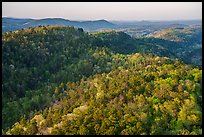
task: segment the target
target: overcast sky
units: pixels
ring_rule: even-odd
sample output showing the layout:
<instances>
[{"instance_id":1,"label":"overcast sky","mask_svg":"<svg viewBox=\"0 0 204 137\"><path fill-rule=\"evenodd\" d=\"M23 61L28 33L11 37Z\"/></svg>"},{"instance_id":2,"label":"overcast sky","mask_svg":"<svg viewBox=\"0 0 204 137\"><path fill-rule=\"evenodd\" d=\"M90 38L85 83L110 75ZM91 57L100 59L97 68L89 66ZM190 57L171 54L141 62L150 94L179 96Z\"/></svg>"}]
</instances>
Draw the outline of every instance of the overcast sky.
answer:
<instances>
[{"instance_id":1,"label":"overcast sky","mask_svg":"<svg viewBox=\"0 0 204 137\"><path fill-rule=\"evenodd\" d=\"M63 18L71 20L95 20L99 19L114 20L180 20L185 19L183 20L194 19L202 19L202 2L2 2L2 16L4 17L29 18Z\"/></svg>"}]
</instances>

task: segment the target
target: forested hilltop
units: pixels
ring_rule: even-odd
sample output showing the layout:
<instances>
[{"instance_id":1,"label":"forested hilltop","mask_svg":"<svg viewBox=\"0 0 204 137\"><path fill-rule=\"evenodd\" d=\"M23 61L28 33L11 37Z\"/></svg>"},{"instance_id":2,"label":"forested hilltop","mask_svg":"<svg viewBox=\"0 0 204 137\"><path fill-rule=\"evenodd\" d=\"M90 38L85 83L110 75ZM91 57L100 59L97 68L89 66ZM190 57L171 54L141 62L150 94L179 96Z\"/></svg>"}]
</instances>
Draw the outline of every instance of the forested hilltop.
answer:
<instances>
[{"instance_id":1,"label":"forested hilltop","mask_svg":"<svg viewBox=\"0 0 204 137\"><path fill-rule=\"evenodd\" d=\"M34 28L29 28L12 32L3 33L2 40L2 124L3 134L202 134L202 70L196 67L184 64L181 60L175 59L178 57L166 47L153 43L149 42L145 39L135 39L124 33L115 31L90 33L85 32L80 28L55 26L41 26Z\"/></svg>"}]
</instances>

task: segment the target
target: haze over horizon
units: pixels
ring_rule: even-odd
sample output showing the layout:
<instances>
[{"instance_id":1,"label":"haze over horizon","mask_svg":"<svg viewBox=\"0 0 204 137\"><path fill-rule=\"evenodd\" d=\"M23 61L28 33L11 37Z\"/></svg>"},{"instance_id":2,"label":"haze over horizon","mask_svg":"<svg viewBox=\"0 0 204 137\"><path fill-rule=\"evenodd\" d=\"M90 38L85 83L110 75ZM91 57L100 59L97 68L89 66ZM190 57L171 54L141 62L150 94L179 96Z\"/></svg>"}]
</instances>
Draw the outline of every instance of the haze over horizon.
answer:
<instances>
[{"instance_id":1,"label":"haze over horizon","mask_svg":"<svg viewBox=\"0 0 204 137\"><path fill-rule=\"evenodd\" d=\"M144 21L151 20L157 21L180 20L202 20L202 2L2 2L2 17L25 18L37 19L48 18L61 18L69 20L100 20L102 19L111 21L115 21L119 20L124 21L137 21L146 20Z\"/></svg>"}]
</instances>

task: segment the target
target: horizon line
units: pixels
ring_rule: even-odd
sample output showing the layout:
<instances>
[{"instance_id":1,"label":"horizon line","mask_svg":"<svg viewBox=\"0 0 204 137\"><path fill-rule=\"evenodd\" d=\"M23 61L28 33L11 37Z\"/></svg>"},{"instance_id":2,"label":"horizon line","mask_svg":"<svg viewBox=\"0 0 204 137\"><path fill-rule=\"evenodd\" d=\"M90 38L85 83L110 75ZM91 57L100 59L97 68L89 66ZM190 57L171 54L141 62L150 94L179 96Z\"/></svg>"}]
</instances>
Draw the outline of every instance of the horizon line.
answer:
<instances>
[{"instance_id":1,"label":"horizon line","mask_svg":"<svg viewBox=\"0 0 204 137\"><path fill-rule=\"evenodd\" d=\"M99 20L114 21L188 21L197 20L201 21L200 20L202 21L202 17L201 19L164 19L166 20L158 19L132 19L134 20L126 19L102 19L104 18L100 19L69 19L61 17L51 17L37 18L21 17L14 17L6 16L2 16L2 18L7 18L22 19L31 19L35 20L46 19L62 19L72 21L92 21Z\"/></svg>"}]
</instances>

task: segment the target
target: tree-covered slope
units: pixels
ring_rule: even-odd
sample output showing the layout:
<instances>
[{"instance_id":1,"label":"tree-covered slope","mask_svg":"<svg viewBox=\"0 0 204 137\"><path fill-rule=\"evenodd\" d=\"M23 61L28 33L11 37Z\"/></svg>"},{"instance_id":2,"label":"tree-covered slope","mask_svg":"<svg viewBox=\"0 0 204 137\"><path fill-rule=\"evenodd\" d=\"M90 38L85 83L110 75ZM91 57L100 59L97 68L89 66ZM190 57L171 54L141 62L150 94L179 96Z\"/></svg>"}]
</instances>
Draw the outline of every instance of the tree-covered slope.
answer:
<instances>
[{"instance_id":1,"label":"tree-covered slope","mask_svg":"<svg viewBox=\"0 0 204 137\"><path fill-rule=\"evenodd\" d=\"M66 95L62 87L68 82L76 82L82 79L85 79L89 77L89 79L96 74L107 73L120 70L122 66L132 69L131 63L134 64L134 61L128 61L130 57L135 55L129 55L137 52L144 53L151 53L154 55L166 56L175 58L174 53L169 52L168 46L162 46L152 42L148 42L142 39L134 39L122 32L114 32L116 31L93 33L86 33L81 29L71 27L49 26L45 27L41 26L42 27L31 28L10 32L3 33L2 40L2 128L5 131L15 123L24 115L26 119L31 119L40 110L45 110L55 102L62 99ZM143 60L142 57L139 64L144 65L144 71L149 67L147 63L143 64ZM135 54L140 58L141 54ZM153 56L149 56L150 58L154 58ZM196 69L199 73L201 71Z\"/></svg>"},{"instance_id":2,"label":"tree-covered slope","mask_svg":"<svg viewBox=\"0 0 204 137\"><path fill-rule=\"evenodd\" d=\"M50 26L48 27L43 27L31 28L19 31L4 33L2 39L2 75L3 73L2 82L3 80L2 87L3 117L2 119L4 128L8 127L20 118L21 115L26 114L27 117L33 113L32 111L38 110L43 107L50 104L55 99L49 91L57 85L58 85L62 82L73 81L79 81L83 76L86 77L99 72L110 71L110 68L102 67L107 65L110 55L106 54L106 49L92 45L92 38L81 29L76 29L72 27L56 27ZM101 60L100 56L107 56Z\"/></svg>"},{"instance_id":3,"label":"tree-covered slope","mask_svg":"<svg viewBox=\"0 0 204 137\"><path fill-rule=\"evenodd\" d=\"M202 134L202 91L201 87L202 71L184 64L179 61L161 57L136 53L131 55L124 55L118 54L114 55L112 59L115 60L122 61L123 63L108 73L97 74L88 78L83 78L79 82L63 84L55 89L55 94L60 96L60 99L51 106L38 113L29 120L22 119L18 122L8 131L4 134L63 134L68 135L72 134L89 135L97 135L102 134L106 135L119 134L128 135L134 134L138 135L147 134L165 135L170 134Z\"/></svg>"},{"instance_id":4,"label":"tree-covered slope","mask_svg":"<svg viewBox=\"0 0 204 137\"><path fill-rule=\"evenodd\" d=\"M12 32L3 33L2 40L2 91L3 112L2 114L3 128L9 127L19 119L21 115L25 114L27 116L32 115L33 111L38 110L48 105L56 99L49 91L62 82L75 81L80 80L83 76L86 77L98 73L111 71L110 60L113 53L107 52L111 46L107 45L112 42L114 46L114 40L106 42L102 41L99 41L99 37L95 37L83 32L83 30L72 27L49 26L45 27L30 28ZM122 33L121 40L129 35ZM116 47L112 49L122 51L120 46ZM104 56L104 59L99 57ZM117 66L117 63L113 64ZM110 38L117 37L114 36Z\"/></svg>"}]
</instances>

